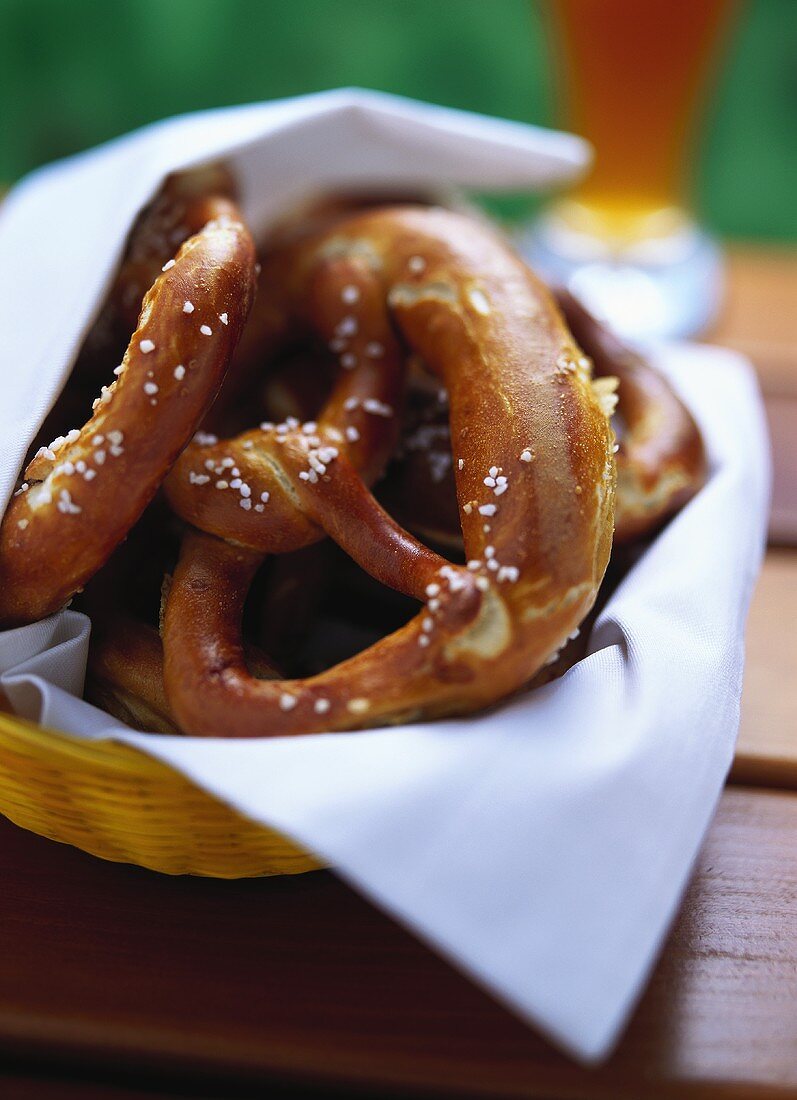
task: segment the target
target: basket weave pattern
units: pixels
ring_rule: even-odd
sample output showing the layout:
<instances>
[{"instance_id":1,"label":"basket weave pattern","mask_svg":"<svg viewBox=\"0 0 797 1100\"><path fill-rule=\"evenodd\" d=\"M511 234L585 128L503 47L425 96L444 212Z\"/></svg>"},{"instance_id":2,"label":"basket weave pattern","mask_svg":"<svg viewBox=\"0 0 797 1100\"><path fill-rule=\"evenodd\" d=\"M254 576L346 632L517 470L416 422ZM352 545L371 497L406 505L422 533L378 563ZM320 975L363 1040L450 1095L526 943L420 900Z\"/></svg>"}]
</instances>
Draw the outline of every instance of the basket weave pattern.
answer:
<instances>
[{"instance_id":1,"label":"basket weave pattern","mask_svg":"<svg viewBox=\"0 0 797 1100\"><path fill-rule=\"evenodd\" d=\"M0 712L0 812L19 826L56 841L67 843L110 861L133 863L162 873L231 878L300 873L320 867L316 859L274 830L251 822L195 785L165 764L124 745L106 741L80 741Z\"/></svg>"}]
</instances>

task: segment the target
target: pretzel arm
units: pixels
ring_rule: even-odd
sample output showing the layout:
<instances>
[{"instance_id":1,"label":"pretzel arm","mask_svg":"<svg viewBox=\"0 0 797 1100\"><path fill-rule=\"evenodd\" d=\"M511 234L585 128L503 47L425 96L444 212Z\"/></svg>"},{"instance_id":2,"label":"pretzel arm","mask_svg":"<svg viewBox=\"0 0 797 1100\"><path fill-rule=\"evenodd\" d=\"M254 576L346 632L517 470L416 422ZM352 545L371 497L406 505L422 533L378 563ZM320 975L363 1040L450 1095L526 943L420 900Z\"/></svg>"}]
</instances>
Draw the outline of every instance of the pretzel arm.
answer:
<instances>
[{"instance_id":1,"label":"pretzel arm","mask_svg":"<svg viewBox=\"0 0 797 1100\"><path fill-rule=\"evenodd\" d=\"M0 626L10 626L39 619L59 609L107 559L141 514L170 467L192 435L219 388L247 314L253 286L254 248L246 228L237 221L209 225L183 245L172 267L161 274L145 298L138 324L112 384L104 388L89 422L41 451L28 466L24 490L12 500L0 527ZM186 301L194 308L185 312Z\"/></svg>"},{"instance_id":2,"label":"pretzel arm","mask_svg":"<svg viewBox=\"0 0 797 1100\"><path fill-rule=\"evenodd\" d=\"M262 557L255 552L193 530L185 538L166 607L163 629L165 659L164 678L173 711L181 727L191 733L211 736L229 728L231 705L235 714L235 737L277 736L334 730L407 720L432 701L441 713L456 708L462 685L474 678L466 648L456 644L465 624L472 623L480 610L481 596L471 575L444 562L428 586L439 593L434 615L429 607L398 631L358 655L317 676L299 680L263 681L253 678L246 668L240 627L246 595ZM373 550L390 555L393 532L383 531L384 545ZM423 680L427 688L407 693L407 677ZM401 584L404 579L387 565L381 572Z\"/></svg>"},{"instance_id":3,"label":"pretzel arm","mask_svg":"<svg viewBox=\"0 0 797 1100\"><path fill-rule=\"evenodd\" d=\"M628 541L654 530L695 495L705 480L706 460L700 432L692 416L667 381L641 356L623 344L615 335L605 328L567 291L559 290L557 299L572 332L594 364L595 373L599 378L616 377L618 381L619 410L625 429L620 435L617 459L618 481L615 539L619 542Z\"/></svg>"},{"instance_id":4,"label":"pretzel arm","mask_svg":"<svg viewBox=\"0 0 797 1100\"><path fill-rule=\"evenodd\" d=\"M322 537L323 531L298 505L297 493L305 480L318 478L325 454L347 456L369 485L380 473L395 444L405 381L404 354L388 315L380 282L361 261L333 258L307 265L302 254L292 261L298 271L294 293L299 302L305 327L312 321L314 329L341 359L341 370L329 401L316 422L267 424L223 442L205 436L188 446L165 483L166 495L177 514L196 527L264 553L282 553L301 548ZM344 298L356 296L359 317L354 332L340 321L350 316ZM274 258L269 269L273 281L286 263L285 258Z\"/></svg>"},{"instance_id":5,"label":"pretzel arm","mask_svg":"<svg viewBox=\"0 0 797 1100\"><path fill-rule=\"evenodd\" d=\"M92 616L92 631L86 675L85 695L88 700L132 727L144 730L168 733L179 733L179 728L174 722L163 687L162 664L162 643L156 629L124 615L114 615L98 629L97 619Z\"/></svg>"},{"instance_id":6,"label":"pretzel arm","mask_svg":"<svg viewBox=\"0 0 797 1100\"><path fill-rule=\"evenodd\" d=\"M141 212L131 230L123 259L110 294L107 308L115 313L117 322L127 333L135 325L144 295L157 279L163 266L174 257L187 239L199 232L211 221L226 219L237 222L240 216L234 201L235 185L231 174L219 164L199 169L177 173L168 177L150 204Z\"/></svg>"},{"instance_id":7,"label":"pretzel arm","mask_svg":"<svg viewBox=\"0 0 797 1100\"><path fill-rule=\"evenodd\" d=\"M456 567L421 543L405 530L379 505L345 457L341 456L328 465L328 474L322 482L301 484L299 492L302 508L357 564L379 582L412 598L425 601L427 586L438 583L440 568L448 568L467 577L467 572Z\"/></svg>"}]
</instances>

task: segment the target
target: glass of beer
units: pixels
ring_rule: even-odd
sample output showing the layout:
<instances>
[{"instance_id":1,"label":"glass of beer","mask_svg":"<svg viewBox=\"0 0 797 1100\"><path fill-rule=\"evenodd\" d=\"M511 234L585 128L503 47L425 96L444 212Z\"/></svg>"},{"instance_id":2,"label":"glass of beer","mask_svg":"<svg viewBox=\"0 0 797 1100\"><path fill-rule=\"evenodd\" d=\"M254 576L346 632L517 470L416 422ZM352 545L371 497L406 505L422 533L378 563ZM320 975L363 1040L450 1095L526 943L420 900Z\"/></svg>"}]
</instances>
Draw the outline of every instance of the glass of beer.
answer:
<instances>
[{"instance_id":1,"label":"glass of beer","mask_svg":"<svg viewBox=\"0 0 797 1100\"><path fill-rule=\"evenodd\" d=\"M551 27L566 127L589 140L594 150L594 164L576 188L545 212L520 244L527 256L545 278L564 284L619 331L630 337L684 336L701 330L716 313L722 284L720 255L716 246L688 214L689 155L697 111L734 0L542 0Z\"/></svg>"}]
</instances>

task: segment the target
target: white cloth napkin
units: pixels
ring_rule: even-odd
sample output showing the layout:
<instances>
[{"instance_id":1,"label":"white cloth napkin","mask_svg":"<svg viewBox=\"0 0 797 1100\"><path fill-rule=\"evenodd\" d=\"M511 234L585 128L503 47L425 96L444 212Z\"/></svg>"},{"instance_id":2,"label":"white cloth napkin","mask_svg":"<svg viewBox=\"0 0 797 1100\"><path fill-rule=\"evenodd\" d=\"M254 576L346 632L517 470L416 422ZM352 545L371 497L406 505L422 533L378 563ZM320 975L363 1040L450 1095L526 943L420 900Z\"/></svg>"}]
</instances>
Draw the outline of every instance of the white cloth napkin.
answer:
<instances>
[{"instance_id":1,"label":"white cloth napkin","mask_svg":"<svg viewBox=\"0 0 797 1100\"><path fill-rule=\"evenodd\" d=\"M124 740L164 760L253 819L277 827L326 859L347 880L522 1016L582 1060L607 1055L649 972L681 895L731 761L739 714L745 613L762 552L769 483L765 429L754 375L739 356L705 346L655 348L654 356L696 413L709 449L712 475L704 491L664 530L614 594L592 632L589 655L563 678L486 716L359 733L236 742L133 733L79 699L90 624L70 610L32 626L0 634L0 684L19 713L80 736ZM227 154L244 182L246 212L257 229L302 188L365 181L525 188L563 177L584 165L586 150L575 138L367 93L346 91L173 119L36 174L11 195L0 219L0 506L5 504L28 442L60 388L108 283L132 217L167 171Z\"/></svg>"}]
</instances>

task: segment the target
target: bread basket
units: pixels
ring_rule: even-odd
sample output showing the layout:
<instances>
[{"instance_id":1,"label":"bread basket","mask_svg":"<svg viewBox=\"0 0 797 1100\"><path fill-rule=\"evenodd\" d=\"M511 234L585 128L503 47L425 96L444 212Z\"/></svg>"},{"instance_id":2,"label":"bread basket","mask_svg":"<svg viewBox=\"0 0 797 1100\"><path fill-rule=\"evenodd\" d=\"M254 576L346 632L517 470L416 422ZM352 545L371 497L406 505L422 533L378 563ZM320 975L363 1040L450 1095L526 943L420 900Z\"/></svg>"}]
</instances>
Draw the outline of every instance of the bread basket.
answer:
<instances>
[{"instance_id":1,"label":"bread basket","mask_svg":"<svg viewBox=\"0 0 797 1100\"><path fill-rule=\"evenodd\" d=\"M274 830L254 824L164 764L128 746L108 741L78 740L0 711L0 812L20 827L111 861L131 863L166 874L189 874L227 879L300 873L320 867L316 859Z\"/></svg>"}]
</instances>

